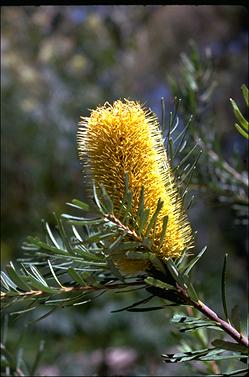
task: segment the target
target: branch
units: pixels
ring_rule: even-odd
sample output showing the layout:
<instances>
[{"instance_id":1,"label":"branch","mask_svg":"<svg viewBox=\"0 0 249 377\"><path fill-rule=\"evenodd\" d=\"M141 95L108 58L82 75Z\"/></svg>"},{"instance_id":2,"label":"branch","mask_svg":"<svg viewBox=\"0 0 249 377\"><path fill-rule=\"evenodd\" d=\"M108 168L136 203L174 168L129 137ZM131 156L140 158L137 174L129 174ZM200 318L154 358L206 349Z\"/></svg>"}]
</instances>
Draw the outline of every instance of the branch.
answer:
<instances>
[{"instance_id":1,"label":"branch","mask_svg":"<svg viewBox=\"0 0 249 377\"><path fill-rule=\"evenodd\" d=\"M59 288L56 293L57 294L61 294L71 292L90 292L109 289L121 289L126 288L132 286L136 286L145 285L144 281L139 281L131 282L112 284L106 284L103 286L99 286L89 285L83 286L65 287ZM20 292L16 292L16 296L29 297L35 297L45 295L51 295L51 293L45 291L39 290L30 290L32 291ZM9 298L13 298L13 290L10 295L6 292L1 292L1 301L7 300Z\"/></svg>"},{"instance_id":2,"label":"branch","mask_svg":"<svg viewBox=\"0 0 249 377\"><path fill-rule=\"evenodd\" d=\"M186 289L183 288L177 284L177 287L178 291L183 298L187 301L187 303L193 306L199 311L207 317L213 321L218 323L220 327L238 343L245 346L245 347L249 348L249 340L235 329L231 324L225 321L221 318L211 309L206 305L199 300L197 301L191 299L187 293Z\"/></svg>"}]
</instances>

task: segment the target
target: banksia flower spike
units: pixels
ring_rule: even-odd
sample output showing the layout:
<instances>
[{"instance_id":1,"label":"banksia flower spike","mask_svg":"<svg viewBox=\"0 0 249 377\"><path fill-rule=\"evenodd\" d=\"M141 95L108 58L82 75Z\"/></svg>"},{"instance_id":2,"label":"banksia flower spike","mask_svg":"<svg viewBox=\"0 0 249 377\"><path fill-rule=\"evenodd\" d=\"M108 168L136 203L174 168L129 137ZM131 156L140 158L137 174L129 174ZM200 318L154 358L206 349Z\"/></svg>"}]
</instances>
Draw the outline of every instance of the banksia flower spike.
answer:
<instances>
[{"instance_id":1,"label":"banksia flower spike","mask_svg":"<svg viewBox=\"0 0 249 377\"><path fill-rule=\"evenodd\" d=\"M151 251L162 260L178 257L187 249L193 247L193 240L191 228L184 211L182 201L177 189L172 171L164 146L156 115L149 110L144 108L137 102L126 100L117 100L111 106L108 102L103 106L91 111L90 117L82 117L77 136L79 155L84 164L83 173L91 176L97 186L103 184L113 202L114 208L114 215L118 217L125 190L125 172L129 178L129 188L132 194L132 203L131 214L136 218L138 210L142 186L144 194L144 207L150 209L147 222L149 223L158 206L162 207L158 215L156 223L149 233L149 237L152 242ZM163 227L163 218L168 217L166 234L162 242L161 236Z\"/></svg>"}]
</instances>

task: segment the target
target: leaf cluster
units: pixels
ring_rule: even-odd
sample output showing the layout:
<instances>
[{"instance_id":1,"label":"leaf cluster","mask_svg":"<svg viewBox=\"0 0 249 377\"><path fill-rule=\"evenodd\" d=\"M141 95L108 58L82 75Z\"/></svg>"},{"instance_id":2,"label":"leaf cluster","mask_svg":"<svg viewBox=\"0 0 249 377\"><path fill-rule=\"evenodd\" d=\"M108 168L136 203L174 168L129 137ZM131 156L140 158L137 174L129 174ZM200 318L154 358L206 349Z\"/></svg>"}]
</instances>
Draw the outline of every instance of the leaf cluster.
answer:
<instances>
[{"instance_id":1,"label":"leaf cluster","mask_svg":"<svg viewBox=\"0 0 249 377\"><path fill-rule=\"evenodd\" d=\"M235 210L239 222L244 225L248 224L247 214L248 202L248 172L240 155L234 150L226 160L223 155L221 142L217 127L213 127L215 121L213 103L213 96L217 82L211 55L209 51L206 51L203 57L193 42L191 44L189 54L183 53L181 56L181 61L178 67L178 80L169 76L169 82L173 93L177 97L182 99L182 105L179 111L186 123L191 113L193 115L193 119L189 128L189 137L191 141L187 146L186 151L191 149L190 145L197 144L202 151L202 155L200 161L196 167L196 173L190 183L193 189L197 188L207 194L214 202L231 207ZM241 113L235 101L230 99L237 122L235 126L245 138L248 136L248 122ZM248 103L248 88L243 84L241 88L246 104Z\"/></svg>"},{"instance_id":2,"label":"leaf cluster","mask_svg":"<svg viewBox=\"0 0 249 377\"><path fill-rule=\"evenodd\" d=\"M168 306L187 306L197 305L199 298L191 280L191 272L207 248L202 249L198 255L191 257L187 251L178 259L162 261L151 252L148 236L146 230L150 224L145 224L142 230L145 236L140 238L127 219L127 215L117 220L113 213L113 206L110 198L102 186L100 193L94 188L94 196L98 211L98 217L78 216L63 214L59 217L55 215L57 220L57 228L52 231L48 224L44 222L45 240L29 236L23 247L27 256L18 262L18 267L11 262L1 276L3 290L1 295L3 308L12 315L19 315L42 306L49 310L39 320L56 310L63 307L87 304L99 295L109 290L124 291L128 289L143 289L149 293L148 297L116 311L126 310L132 312L141 312L164 309ZM212 344L216 347L197 351L190 351L186 354L176 354L164 356L166 362L180 362L194 360L206 361L230 358L244 360L245 347L234 343L225 342L221 339ZM186 316L176 315L173 319L174 323L182 325L181 332L197 331L204 328L222 331L220 323L215 321ZM114 250L117 244L123 258L134 259L141 259L148 262L148 268L142 273L135 276L124 274L117 268ZM70 205L85 214L89 209L86 203L74 199ZM152 306L145 305L156 297L163 299L162 305ZM224 349L233 352L228 355L223 355ZM155 222L158 211L158 207L154 214ZM127 182L127 189L124 196L129 192L129 187ZM137 230L142 224L136 223ZM142 223L144 214L140 219ZM128 236L129 242L124 238ZM225 277L225 266L223 276ZM167 232L167 227L163 232ZM129 207L129 198L127 205Z\"/></svg>"},{"instance_id":3,"label":"leaf cluster","mask_svg":"<svg viewBox=\"0 0 249 377\"><path fill-rule=\"evenodd\" d=\"M231 103L233 108L234 114L237 120L237 123L234 124L235 127L238 131L244 138L249 139L249 124L248 122L242 114L236 102L231 98L230 99ZM248 89L244 83L241 87L241 89L247 108L249 107L248 90Z\"/></svg>"}]
</instances>

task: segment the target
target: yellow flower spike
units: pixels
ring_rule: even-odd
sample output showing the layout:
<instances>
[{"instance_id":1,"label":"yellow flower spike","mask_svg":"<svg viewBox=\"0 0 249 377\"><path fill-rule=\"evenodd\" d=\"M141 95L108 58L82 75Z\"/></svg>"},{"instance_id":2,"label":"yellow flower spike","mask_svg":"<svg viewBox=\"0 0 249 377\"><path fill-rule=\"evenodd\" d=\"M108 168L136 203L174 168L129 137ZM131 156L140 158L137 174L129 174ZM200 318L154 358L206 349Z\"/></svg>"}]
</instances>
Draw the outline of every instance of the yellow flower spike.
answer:
<instances>
[{"instance_id":1,"label":"yellow flower spike","mask_svg":"<svg viewBox=\"0 0 249 377\"><path fill-rule=\"evenodd\" d=\"M158 121L156 115L149 110L142 107L139 102L127 100L117 100L111 105L107 103L91 112L90 117L82 117L77 135L79 155L84 164L83 173L89 172L96 185L103 184L112 200L114 205L114 214L118 216L125 189L125 172L129 177L129 188L132 193L132 206L131 213L135 216L138 210L139 201L142 185L144 189L144 207L150 209L149 222L157 207L159 197L163 202L163 206L158 216L156 224L149 234L152 244L151 250L162 260L178 257L182 254L184 250L193 247L193 239L191 227L183 208L182 200L178 192L170 164L164 147L161 133L158 127ZM126 259L118 263L119 267L129 273L145 269L145 262L138 260L130 260ZM167 230L163 242L159 242L163 226L163 220L164 216L168 216Z\"/></svg>"}]
</instances>

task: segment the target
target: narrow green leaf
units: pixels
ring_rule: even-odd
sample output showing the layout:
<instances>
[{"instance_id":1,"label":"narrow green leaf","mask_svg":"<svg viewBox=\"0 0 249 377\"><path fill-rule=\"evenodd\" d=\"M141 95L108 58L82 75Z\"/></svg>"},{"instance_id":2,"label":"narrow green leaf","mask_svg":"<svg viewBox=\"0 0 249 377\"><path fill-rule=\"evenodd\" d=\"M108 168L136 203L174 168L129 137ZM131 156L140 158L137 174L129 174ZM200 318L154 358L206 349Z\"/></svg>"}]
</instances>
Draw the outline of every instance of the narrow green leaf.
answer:
<instances>
[{"instance_id":1,"label":"narrow green leaf","mask_svg":"<svg viewBox=\"0 0 249 377\"><path fill-rule=\"evenodd\" d=\"M152 245L152 241L147 237L146 237L142 239L142 244L146 249L151 250ZM149 254L152 256L152 253ZM154 253L153 256L155 256Z\"/></svg>"},{"instance_id":2,"label":"narrow green leaf","mask_svg":"<svg viewBox=\"0 0 249 377\"><path fill-rule=\"evenodd\" d=\"M241 355L237 354L234 354L230 355L222 355L208 356L210 355L204 356L202 356L198 359L201 361L216 361L229 360L233 360L242 361L242 359L246 359L245 357L241 357ZM224 374L221 376L225 376L228 374Z\"/></svg>"},{"instance_id":3,"label":"narrow green leaf","mask_svg":"<svg viewBox=\"0 0 249 377\"><path fill-rule=\"evenodd\" d=\"M67 273L72 277L74 281L80 285L86 285L86 282L80 274L71 267L67 270Z\"/></svg>"},{"instance_id":4,"label":"narrow green leaf","mask_svg":"<svg viewBox=\"0 0 249 377\"><path fill-rule=\"evenodd\" d=\"M141 216L140 225L139 224L138 234L140 235L144 233L144 229L147 223L150 211L150 209L148 208L146 208Z\"/></svg>"},{"instance_id":5,"label":"narrow green leaf","mask_svg":"<svg viewBox=\"0 0 249 377\"><path fill-rule=\"evenodd\" d=\"M131 251L128 251L124 254L126 255L128 259L137 260L149 260L149 256L148 253L144 252L134 251L135 252Z\"/></svg>"},{"instance_id":6,"label":"narrow green leaf","mask_svg":"<svg viewBox=\"0 0 249 377\"><path fill-rule=\"evenodd\" d=\"M84 248L83 250L77 248L73 249L75 250L81 259L83 259L82 263L83 262L99 262L104 264L104 255L96 255L92 249L90 248L88 252L88 250Z\"/></svg>"},{"instance_id":7,"label":"narrow green leaf","mask_svg":"<svg viewBox=\"0 0 249 377\"><path fill-rule=\"evenodd\" d=\"M187 172L182 179L179 184L179 186L182 186L183 182L187 182L185 184L185 187L189 187L188 186L192 178L193 174L195 170L199 159L202 153L202 150L199 150L197 154L196 158L193 163L190 167Z\"/></svg>"},{"instance_id":8,"label":"narrow green leaf","mask_svg":"<svg viewBox=\"0 0 249 377\"><path fill-rule=\"evenodd\" d=\"M181 273L184 271L185 265L185 260L189 257L189 253L188 255L187 250L184 250L181 256L177 259L175 261L177 267Z\"/></svg>"},{"instance_id":9,"label":"narrow green leaf","mask_svg":"<svg viewBox=\"0 0 249 377\"><path fill-rule=\"evenodd\" d=\"M224 376L234 376L238 375L243 376L247 376L248 371L248 367L246 368L234 370L230 372L226 372L226 373L222 375ZM241 373L246 373L244 374Z\"/></svg>"},{"instance_id":10,"label":"narrow green leaf","mask_svg":"<svg viewBox=\"0 0 249 377\"><path fill-rule=\"evenodd\" d=\"M126 206L125 211L123 217L123 221L124 225L127 225L129 221L132 207L132 193L129 189L126 193L125 198L126 196Z\"/></svg>"},{"instance_id":11,"label":"narrow green leaf","mask_svg":"<svg viewBox=\"0 0 249 377\"><path fill-rule=\"evenodd\" d=\"M185 332L189 332L199 330L205 328L214 329L212 330L220 331L222 332L223 330L217 325L215 323L213 324L205 323L203 320L203 324L201 321L199 324L192 325L188 325L181 327L179 331L183 333Z\"/></svg>"},{"instance_id":12,"label":"narrow green leaf","mask_svg":"<svg viewBox=\"0 0 249 377\"><path fill-rule=\"evenodd\" d=\"M223 308L225 316L227 322L229 322L227 306L226 299L226 267L228 254L226 252L224 259L223 267L222 272L221 286L222 300Z\"/></svg>"},{"instance_id":13,"label":"narrow green leaf","mask_svg":"<svg viewBox=\"0 0 249 377\"><path fill-rule=\"evenodd\" d=\"M212 81L211 85L208 88L201 96L200 94L200 98L203 102L207 102L209 100L213 93L215 88L217 87L217 81Z\"/></svg>"},{"instance_id":14,"label":"narrow green leaf","mask_svg":"<svg viewBox=\"0 0 249 377\"><path fill-rule=\"evenodd\" d=\"M169 153L169 160L172 161L173 161L174 155L174 145L173 141L171 137L169 137L169 151L168 149Z\"/></svg>"},{"instance_id":15,"label":"narrow green leaf","mask_svg":"<svg viewBox=\"0 0 249 377\"><path fill-rule=\"evenodd\" d=\"M137 241L123 241L119 246L117 249L121 251L131 250L138 249L140 246L141 248L141 242Z\"/></svg>"},{"instance_id":16,"label":"narrow green leaf","mask_svg":"<svg viewBox=\"0 0 249 377\"><path fill-rule=\"evenodd\" d=\"M240 353L248 355L248 349L246 346L231 342L225 341L220 339L216 339L210 343L212 344L212 345L220 349L232 351L236 352L240 352Z\"/></svg>"},{"instance_id":17,"label":"narrow green leaf","mask_svg":"<svg viewBox=\"0 0 249 377\"><path fill-rule=\"evenodd\" d=\"M15 268L11 261L10 264L10 266L6 266L6 271L8 272L9 276L13 282L17 285L18 288L23 290L24 291L29 291L30 289L29 285L24 281L25 277L19 275L15 269Z\"/></svg>"},{"instance_id":18,"label":"narrow green leaf","mask_svg":"<svg viewBox=\"0 0 249 377\"><path fill-rule=\"evenodd\" d=\"M127 311L132 312L145 312L158 310L165 309L165 306L154 306L154 307L138 308L133 308L127 309ZM172 304L170 305L166 305L168 306L172 306Z\"/></svg>"},{"instance_id":19,"label":"narrow green leaf","mask_svg":"<svg viewBox=\"0 0 249 377\"><path fill-rule=\"evenodd\" d=\"M168 126L167 137L167 143L166 150L169 150L169 145L170 133L172 128L173 120L173 113L174 112L170 111L169 116L170 117Z\"/></svg>"},{"instance_id":20,"label":"narrow green leaf","mask_svg":"<svg viewBox=\"0 0 249 377\"><path fill-rule=\"evenodd\" d=\"M44 249L52 252L56 254L67 254L69 253L65 250L60 248L61 249L57 249L56 247L49 245L46 243L42 241L37 238L29 236L27 238L28 244L32 246L32 245L37 246L38 249Z\"/></svg>"},{"instance_id":21,"label":"narrow green leaf","mask_svg":"<svg viewBox=\"0 0 249 377\"><path fill-rule=\"evenodd\" d=\"M35 277L39 280L41 284L47 287L48 285L44 278L43 277L40 273L38 269L33 265L31 263L30 268L32 272L34 276L35 274Z\"/></svg>"},{"instance_id":22,"label":"narrow green leaf","mask_svg":"<svg viewBox=\"0 0 249 377\"><path fill-rule=\"evenodd\" d=\"M124 278L118 269L115 265L111 257L112 256L110 256L106 258L107 263L109 268L114 276L119 280L124 281Z\"/></svg>"},{"instance_id":23,"label":"narrow green leaf","mask_svg":"<svg viewBox=\"0 0 249 377\"><path fill-rule=\"evenodd\" d=\"M159 297L163 299L179 305L186 305L186 304L185 300L181 297L179 295L178 291L177 291L174 289L163 289L152 286L147 286L146 289L147 291L155 296Z\"/></svg>"},{"instance_id":24,"label":"narrow green leaf","mask_svg":"<svg viewBox=\"0 0 249 377\"><path fill-rule=\"evenodd\" d=\"M247 121L241 113L236 103L233 99L230 98L230 101L232 105L234 113L241 126L246 130L248 131L249 129L249 125Z\"/></svg>"},{"instance_id":25,"label":"narrow green leaf","mask_svg":"<svg viewBox=\"0 0 249 377\"><path fill-rule=\"evenodd\" d=\"M164 134L166 127L166 118L165 103L164 97L162 97L161 100L162 116L161 126L162 128L162 133Z\"/></svg>"},{"instance_id":26,"label":"narrow green leaf","mask_svg":"<svg viewBox=\"0 0 249 377\"><path fill-rule=\"evenodd\" d=\"M102 190L103 201L102 206L103 204L108 214L113 214L113 203L103 184L100 184L101 192Z\"/></svg>"},{"instance_id":27,"label":"narrow green leaf","mask_svg":"<svg viewBox=\"0 0 249 377\"><path fill-rule=\"evenodd\" d=\"M249 135L248 131L246 131L236 123L234 125L235 127L241 135L247 139L249 139Z\"/></svg>"},{"instance_id":28,"label":"narrow green leaf","mask_svg":"<svg viewBox=\"0 0 249 377\"><path fill-rule=\"evenodd\" d=\"M179 150L179 153L182 153L183 152L185 148L188 143L188 140L186 139L184 140L183 140ZM185 157L187 157L186 155Z\"/></svg>"},{"instance_id":29,"label":"narrow green leaf","mask_svg":"<svg viewBox=\"0 0 249 377\"><path fill-rule=\"evenodd\" d=\"M159 197L156 209L152 216L148 225L145 233L145 237L147 237L148 236L151 229L155 226L159 212L160 212L163 206L163 202Z\"/></svg>"},{"instance_id":30,"label":"narrow green leaf","mask_svg":"<svg viewBox=\"0 0 249 377\"><path fill-rule=\"evenodd\" d=\"M196 359L197 360L202 356L204 356L208 354L210 350L211 349L205 348L207 349L202 349L195 351L191 351L184 353L167 354L163 354L162 357L166 360L163 360L167 363L183 362L192 360Z\"/></svg>"},{"instance_id":31,"label":"narrow green leaf","mask_svg":"<svg viewBox=\"0 0 249 377\"><path fill-rule=\"evenodd\" d=\"M114 237L114 233L103 233L103 231L100 231L100 232L90 235L85 241L85 243L92 244L92 243L96 243L102 240L103 239L111 237Z\"/></svg>"},{"instance_id":32,"label":"narrow green leaf","mask_svg":"<svg viewBox=\"0 0 249 377\"><path fill-rule=\"evenodd\" d=\"M171 317L171 322L176 323L192 323L199 320L199 318L187 316L183 314L174 314L172 318Z\"/></svg>"},{"instance_id":33,"label":"narrow green leaf","mask_svg":"<svg viewBox=\"0 0 249 377\"><path fill-rule=\"evenodd\" d=\"M77 302L73 303L73 306L77 306L86 304L92 301L91 299L89 299L79 302Z\"/></svg>"},{"instance_id":34,"label":"narrow green leaf","mask_svg":"<svg viewBox=\"0 0 249 377\"><path fill-rule=\"evenodd\" d=\"M39 321L44 319L54 312L54 311L58 309L58 307L53 307L53 308L48 311L48 312L33 320L31 320L27 323L30 325L34 325L33 324L38 322Z\"/></svg>"},{"instance_id":35,"label":"narrow green leaf","mask_svg":"<svg viewBox=\"0 0 249 377\"><path fill-rule=\"evenodd\" d=\"M104 209L100 200L97 192L97 188L95 184L95 182L93 182L93 194L94 200L99 210L102 215L105 215L105 209Z\"/></svg>"},{"instance_id":36,"label":"narrow green leaf","mask_svg":"<svg viewBox=\"0 0 249 377\"><path fill-rule=\"evenodd\" d=\"M79 208L80 209L85 211L89 211L89 205L77 199L73 199L72 202L74 206Z\"/></svg>"},{"instance_id":37,"label":"narrow green leaf","mask_svg":"<svg viewBox=\"0 0 249 377\"><path fill-rule=\"evenodd\" d=\"M23 348L19 348L17 351L16 358L16 370L21 370L21 369L23 362Z\"/></svg>"},{"instance_id":38,"label":"narrow green leaf","mask_svg":"<svg viewBox=\"0 0 249 377\"><path fill-rule=\"evenodd\" d=\"M194 144L194 145L187 154L183 157L179 163L173 170L181 168L187 160L188 160L195 150L197 148L198 144ZM180 151L181 153L181 150Z\"/></svg>"},{"instance_id":39,"label":"narrow green leaf","mask_svg":"<svg viewBox=\"0 0 249 377\"><path fill-rule=\"evenodd\" d=\"M231 321L235 328L240 332L241 332L240 321L240 310L239 305L235 305L232 309L231 314Z\"/></svg>"},{"instance_id":40,"label":"narrow green leaf","mask_svg":"<svg viewBox=\"0 0 249 377\"><path fill-rule=\"evenodd\" d=\"M178 142L178 140L180 140L176 151L175 153L175 157L179 151L179 150L181 147L183 142L184 142L186 134L187 134L188 128L189 128L192 121L193 117L194 116L190 115L189 119L186 125L182 131L177 135L174 141L174 143Z\"/></svg>"},{"instance_id":41,"label":"narrow green leaf","mask_svg":"<svg viewBox=\"0 0 249 377\"><path fill-rule=\"evenodd\" d=\"M83 250L78 249L74 248L75 252L77 252L77 256L73 255L71 255L68 253L63 252L63 250L58 251L56 248L54 248L56 252L56 257L66 259L67 263L72 263L72 261L80 263L84 265L103 266L107 265L103 262L98 262L97 260L98 256L92 253L88 253ZM51 253L45 253L43 250L42 255L42 256L46 256L51 257ZM95 249L93 248L90 249L93 253ZM29 262L25 264L29 265ZM45 246L44 249L46 250Z\"/></svg>"},{"instance_id":42,"label":"narrow green leaf","mask_svg":"<svg viewBox=\"0 0 249 377\"><path fill-rule=\"evenodd\" d=\"M9 353L6 349L5 345L1 344L1 363L1 365L4 360L2 360L4 357L7 361L6 362L6 369L8 368L7 372L6 373L7 376L11 376L12 377L10 374L10 367L14 369L16 369L16 363L14 358L12 354Z\"/></svg>"},{"instance_id":43,"label":"narrow green leaf","mask_svg":"<svg viewBox=\"0 0 249 377\"><path fill-rule=\"evenodd\" d=\"M53 267L49 259L47 260L49 261L47 261L52 274L54 278L58 285L62 288L64 288L62 284L60 282L54 271Z\"/></svg>"},{"instance_id":44,"label":"narrow green leaf","mask_svg":"<svg viewBox=\"0 0 249 377\"><path fill-rule=\"evenodd\" d=\"M160 271L164 274L166 274L166 271L164 266L160 259L153 253L150 252L148 253L150 262L152 263L155 268L155 269Z\"/></svg>"},{"instance_id":45,"label":"narrow green leaf","mask_svg":"<svg viewBox=\"0 0 249 377\"><path fill-rule=\"evenodd\" d=\"M204 320L200 318L185 316L187 315L175 314L171 320L171 322L175 323L182 326L179 332L183 332L196 330L202 328L210 328L214 329L218 331L223 331L217 322L209 320Z\"/></svg>"},{"instance_id":46,"label":"narrow green leaf","mask_svg":"<svg viewBox=\"0 0 249 377\"><path fill-rule=\"evenodd\" d=\"M207 246L205 246L196 257L192 258L185 268L183 275L188 275L197 262L198 262L204 253L207 249Z\"/></svg>"},{"instance_id":47,"label":"narrow green leaf","mask_svg":"<svg viewBox=\"0 0 249 377\"><path fill-rule=\"evenodd\" d=\"M192 283L190 281L187 283L188 287L188 293L190 297L191 298L196 301L200 300L199 299L198 295Z\"/></svg>"},{"instance_id":48,"label":"narrow green leaf","mask_svg":"<svg viewBox=\"0 0 249 377\"><path fill-rule=\"evenodd\" d=\"M114 250L118 249L119 245L120 247L121 242L125 236L126 234L127 233L123 233L121 234L120 234L108 248L108 251L111 252Z\"/></svg>"},{"instance_id":49,"label":"narrow green leaf","mask_svg":"<svg viewBox=\"0 0 249 377\"><path fill-rule=\"evenodd\" d=\"M66 219L72 224L79 225L77 226L84 225L98 225L104 222L104 219L97 218L91 219L93 218L87 218L74 216L67 214L62 214L61 217Z\"/></svg>"},{"instance_id":50,"label":"narrow green leaf","mask_svg":"<svg viewBox=\"0 0 249 377\"><path fill-rule=\"evenodd\" d=\"M189 58L185 53L182 53L181 55L181 59L183 63L183 65L188 69L186 70L194 74L195 70L195 68L192 62Z\"/></svg>"},{"instance_id":51,"label":"narrow green leaf","mask_svg":"<svg viewBox=\"0 0 249 377\"><path fill-rule=\"evenodd\" d=\"M144 213L144 186L141 187L139 202L138 211L138 215L139 219L141 218L143 213Z\"/></svg>"},{"instance_id":52,"label":"narrow green leaf","mask_svg":"<svg viewBox=\"0 0 249 377\"><path fill-rule=\"evenodd\" d=\"M69 241L69 238L65 231L62 219L54 212L53 214L56 220L59 230L60 235L65 246L68 252L68 253L72 254L74 253L71 245Z\"/></svg>"},{"instance_id":53,"label":"narrow green leaf","mask_svg":"<svg viewBox=\"0 0 249 377\"><path fill-rule=\"evenodd\" d=\"M184 273L182 276L178 270L175 264L171 258L169 258L166 263L169 270L172 276L179 285L186 288L187 290L187 286L184 277Z\"/></svg>"},{"instance_id":54,"label":"narrow green leaf","mask_svg":"<svg viewBox=\"0 0 249 377\"><path fill-rule=\"evenodd\" d=\"M153 297L153 295L151 295L146 298L136 302L131 305L127 306L123 308L111 311L111 313L115 313L127 310L134 308L139 305L141 304L148 303Z\"/></svg>"},{"instance_id":55,"label":"narrow green leaf","mask_svg":"<svg viewBox=\"0 0 249 377\"><path fill-rule=\"evenodd\" d=\"M25 250L31 251L35 251L39 249L40 248L35 245L32 245L26 242L23 242L23 244L21 246L22 249Z\"/></svg>"},{"instance_id":56,"label":"narrow green leaf","mask_svg":"<svg viewBox=\"0 0 249 377\"><path fill-rule=\"evenodd\" d=\"M36 307L34 306L26 309L25 309L17 311L11 312L10 315L13 316L21 315L25 313L29 312L36 309Z\"/></svg>"},{"instance_id":57,"label":"narrow green leaf","mask_svg":"<svg viewBox=\"0 0 249 377\"><path fill-rule=\"evenodd\" d=\"M9 288L11 288L16 291L18 291L17 289L17 285L13 282L5 272L1 271L1 279L2 283L6 289L6 290L10 291L11 289Z\"/></svg>"},{"instance_id":58,"label":"narrow green leaf","mask_svg":"<svg viewBox=\"0 0 249 377\"><path fill-rule=\"evenodd\" d=\"M46 221L45 223L45 227L50 238L52 242L56 248L60 249L60 247L55 238L52 232L48 223Z\"/></svg>"},{"instance_id":59,"label":"narrow green leaf","mask_svg":"<svg viewBox=\"0 0 249 377\"><path fill-rule=\"evenodd\" d=\"M171 136L177 128L179 124L179 118L177 115L176 120L174 127L171 129L170 134Z\"/></svg>"},{"instance_id":60,"label":"narrow green leaf","mask_svg":"<svg viewBox=\"0 0 249 377\"><path fill-rule=\"evenodd\" d=\"M175 287L160 280L156 279L152 277L148 277L144 279L145 282L150 285L156 287L163 289L172 289L170 290L175 289Z\"/></svg>"},{"instance_id":61,"label":"narrow green leaf","mask_svg":"<svg viewBox=\"0 0 249 377\"><path fill-rule=\"evenodd\" d=\"M159 249L160 249L164 241L166 234L167 227L168 221L168 216L164 216L163 219L163 224L161 233L159 243Z\"/></svg>"},{"instance_id":62,"label":"narrow green leaf","mask_svg":"<svg viewBox=\"0 0 249 377\"><path fill-rule=\"evenodd\" d=\"M45 346L44 348L45 342L44 340L41 340L38 351L35 358L32 366L30 370L30 376L35 376L35 373L40 362L43 351L44 353Z\"/></svg>"},{"instance_id":63,"label":"narrow green leaf","mask_svg":"<svg viewBox=\"0 0 249 377\"><path fill-rule=\"evenodd\" d=\"M119 212L118 214L118 218L122 218L121 217L124 211L126 213L125 218L128 213L127 206L127 195L130 190L129 189L129 177L128 172L125 172L124 177L124 181L125 185L124 192L123 196L122 201L120 204Z\"/></svg>"},{"instance_id":64,"label":"narrow green leaf","mask_svg":"<svg viewBox=\"0 0 249 377\"><path fill-rule=\"evenodd\" d=\"M8 330L8 323L9 323L8 319L8 315L6 314L5 313L3 320L3 329L1 335L1 340L3 345L5 345L7 340Z\"/></svg>"},{"instance_id":65,"label":"narrow green leaf","mask_svg":"<svg viewBox=\"0 0 249 377\"><path fill-rule=\"evenodd\" d=\"M74 234L78 241L83 242L83 240L80 235L75 226L73 225L72 224L72 229Z\"/></svg>"},{"instance_id":66,"label":"narrow green leaf","mask_svg":"<svg viewBox=\"0 0 249 377\"><path fill-rule=\"evenodd\" d=\"M247 106L249 107L249 92L247 87L244 83L241 87L241 88L243 95L245 101Z\"/></svg>"},{"instance_id":67,"label":"narrow green leaf","mask_svg":"<svg viewBox=\"0 0 249 377\"><path fill-rule=\"evenodd\" d=\"M191 207L195 198L195 195L192 195L190 200L186 207L186 210L189 210Z\"/></svg>"},{"instance_id":68,"label":"narrow green leaf","mask_svg":"<svg viewBox=\"0 0 249 377\"><path fill-rule=\"evenodd\" d=\"M125 177L124 175L125 183L125 195L129 190L129 173L127 172L125 172Z\"/></svg>"},{"instance_id":69,"label":"narrow green leaf","mask_svg":"<svg viewBox=\"0 0 249 377\"><path fill-rule=\"evenodd\" d=\"M28 272L29 274L29 282L31 286L31 288L37 290L48 293L53 293L57 292L58 289L53 287L48 287L47 283L43 284L40 280L36 278Z\"/></svg>"},{"instance_id":70,"label":"narrow green leaf","mask_svg":"<svg viewBox=\"0 0 249 377\"><path fill-rule=\"evenodd\" d=\"M45 304L48 305L58 305L63 308L63 307L72 306L75 304L81 302L78 300L80 300L85 296L85 292L79 292L81 293L65 298L66 297L59 299L51 299L46 301Z\"/></svg>"},{"instance_id":71,"label":"narrow green leaf","mask_svg":"<svg viewBox=\"0 0 249 377\"><path fill-rule=\"evenodd\" d=\"M223 331L220 327L216 325L212 325L204 324L203 325L199 324L201 325L197 325L190 327L192 326L188 326L184 328L182 328L179 330L182 334L183 333L199 330L204 328L206 329L210 329L218 331Z\"/></svg>"}]
</instances>

